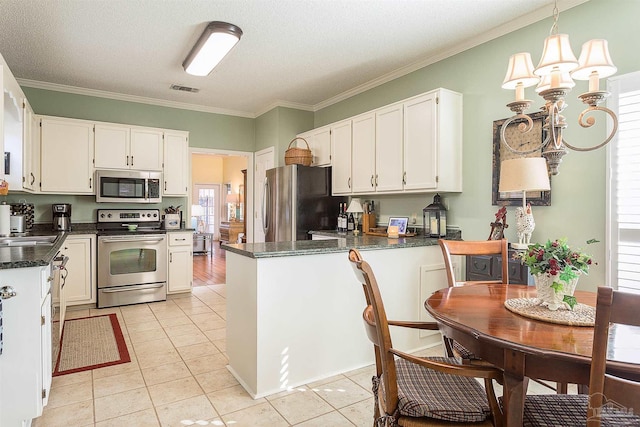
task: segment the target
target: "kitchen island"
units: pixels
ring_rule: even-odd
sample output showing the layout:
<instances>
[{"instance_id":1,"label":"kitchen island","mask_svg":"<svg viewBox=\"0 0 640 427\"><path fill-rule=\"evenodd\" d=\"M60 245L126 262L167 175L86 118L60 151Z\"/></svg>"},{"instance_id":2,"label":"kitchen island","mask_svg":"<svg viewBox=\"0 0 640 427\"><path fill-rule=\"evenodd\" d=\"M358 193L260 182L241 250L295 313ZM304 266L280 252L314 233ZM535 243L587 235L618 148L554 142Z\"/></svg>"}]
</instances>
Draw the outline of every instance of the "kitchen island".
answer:
<instances>
[{"instance_id":1,"label":"kitchen island","mask_svg":"<svg viewBox=\"0 0 640 427\"><path fill-rule=\"evenodd\" d=\"M447 286L444 263L437 239L418 237L391 239L385 237L340 235L325 235L336 239L284 242L222 245L226 251L227 352L230 371L255 399L372 364L374 360L372 344L367 339L362 321L365 300L361 285L357 281L348 260L348 250L353 247L360 250L364 259L371 264L378 280L389 318L397 320L430 320L423 306L424 300L434 291ZM442 340L438 331L398 330L393 331L394 346L409 352L436 345Z\"/></svg>"}]
</instances>

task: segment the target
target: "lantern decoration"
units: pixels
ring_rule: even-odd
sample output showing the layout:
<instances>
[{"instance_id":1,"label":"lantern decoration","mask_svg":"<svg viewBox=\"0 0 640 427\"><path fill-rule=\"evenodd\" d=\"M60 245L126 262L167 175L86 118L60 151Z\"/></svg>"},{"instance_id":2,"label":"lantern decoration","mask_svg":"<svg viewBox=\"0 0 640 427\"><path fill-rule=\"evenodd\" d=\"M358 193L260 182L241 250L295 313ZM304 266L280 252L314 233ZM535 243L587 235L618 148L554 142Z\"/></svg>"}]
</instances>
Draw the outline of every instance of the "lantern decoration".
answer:
<instances>
[{"instance_id":1,"label":"lantern decoration","mask_svg":"<svg viewBox=\"0 0 640 427\"><path fill-rule=\"evenodd\" d=\"M442 238L446 237L446 209L441 202L441 196L437 194L433 198L433 203L423 209L423 228L425 237L429 237Z\"/></svg>"}]
</instances>

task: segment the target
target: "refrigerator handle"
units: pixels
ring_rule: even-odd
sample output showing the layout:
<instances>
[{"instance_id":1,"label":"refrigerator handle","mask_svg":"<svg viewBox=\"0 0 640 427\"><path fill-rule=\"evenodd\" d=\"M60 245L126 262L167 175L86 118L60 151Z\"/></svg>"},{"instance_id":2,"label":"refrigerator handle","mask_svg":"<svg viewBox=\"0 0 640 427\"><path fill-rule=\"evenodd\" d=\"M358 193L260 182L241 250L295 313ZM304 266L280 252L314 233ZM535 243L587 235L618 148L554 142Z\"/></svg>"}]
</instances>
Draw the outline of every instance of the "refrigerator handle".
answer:
<instances>
[{"instance_id":1,"label":"refrigerator handle","mask_svg":"<svg viewBox=\"0 0 640 427\"><path fill-rule=\"evenodd\" d=\"M263 188L263 193L261 210L262 222L263 231L266 237L268 229L268 224L267 220L266 215L268 211L267 206L267 199L270 193L268 188L269 186L268 179L269 178L265 177Z\"/></svg>"}]
</instances>

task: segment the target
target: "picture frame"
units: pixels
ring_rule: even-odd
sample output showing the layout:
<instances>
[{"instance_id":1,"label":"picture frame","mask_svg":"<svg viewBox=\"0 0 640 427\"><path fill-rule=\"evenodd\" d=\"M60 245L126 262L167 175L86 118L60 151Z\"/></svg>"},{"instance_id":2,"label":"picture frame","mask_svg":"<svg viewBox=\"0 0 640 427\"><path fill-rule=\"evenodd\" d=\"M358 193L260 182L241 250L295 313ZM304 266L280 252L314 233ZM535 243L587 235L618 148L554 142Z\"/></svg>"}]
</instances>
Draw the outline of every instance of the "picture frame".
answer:
<instances>
[{"instance_id":1,"label":"picture frame","mask_svg":"<svg viewBox=\"0 0 640 427\"><path fill-rule=\"evenodd\" d=\"M510 124L505 132L505 136L513 148L523 151L534 151L525 155L511 152L501 141L501 132L503 124L509 119L497 120L493 122L493 144L492 177L492 206L520 206L522 202L522 192L504 193L498 192L501 161L521 157L541 157L542 143L547 135L543 126L545 117L544 112L536 112L529 115L533 121L533 128L528 133L522 133L517 128L520 123L526 124L526 120L522 119L515 120ZM526 195L527 202L534 206L551 206L551 190L547 191L528 191Z\"/></svg>"},{"instance_id":2,"label":"picture frame","mask_svg":"<svg viewBox=\"0 0 640 427\"><path fill-rule=\"evenodd\" d=\"M388 226L398 226L398 231L399 235L406 234L408 225L408 222L409 218L407 217L390 217L389 219Z\"/></svg>"}]
</instances>

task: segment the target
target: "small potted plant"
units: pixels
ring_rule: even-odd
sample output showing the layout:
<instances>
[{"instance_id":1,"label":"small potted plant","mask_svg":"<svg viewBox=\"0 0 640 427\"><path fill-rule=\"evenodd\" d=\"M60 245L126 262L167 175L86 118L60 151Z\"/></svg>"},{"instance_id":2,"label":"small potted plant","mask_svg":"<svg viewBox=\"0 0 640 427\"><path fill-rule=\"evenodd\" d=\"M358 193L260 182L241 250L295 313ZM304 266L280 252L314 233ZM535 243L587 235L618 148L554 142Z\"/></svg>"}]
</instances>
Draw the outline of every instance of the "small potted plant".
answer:
<instances>
[{"instance_id":1,"label":"small potted plant","mask_svg":"<svg viewBox=\"0 0 640 427\"><path fill-rule=\"evenodd\" d=\"M565 309L572 310L577 301L573 295L579 278L581 274L588 274L589 268L593 262L591 256L579 251L575 251L568 246L566 238L552 240L548 240L544 245L538 243L529 245L528 249L515 253L514 258L520 259L522 263L527 265L535 281L537 293L540 305L547 306L550 310ZM597 242L593 239L586 243Z\"/></svg>"}]
</instances>

